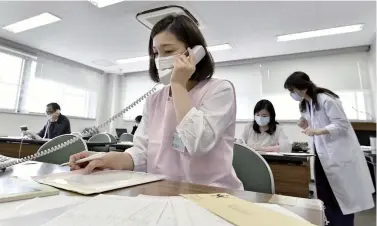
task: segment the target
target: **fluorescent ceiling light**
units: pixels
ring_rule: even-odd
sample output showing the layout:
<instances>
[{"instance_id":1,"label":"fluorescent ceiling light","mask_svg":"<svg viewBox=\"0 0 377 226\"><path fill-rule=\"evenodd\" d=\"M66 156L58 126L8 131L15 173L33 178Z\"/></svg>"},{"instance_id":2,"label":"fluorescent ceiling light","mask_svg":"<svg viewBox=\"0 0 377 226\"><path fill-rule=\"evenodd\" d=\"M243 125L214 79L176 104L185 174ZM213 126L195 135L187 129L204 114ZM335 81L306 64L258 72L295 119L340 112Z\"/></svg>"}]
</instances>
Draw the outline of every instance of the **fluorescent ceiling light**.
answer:
<instances>
[{"instance_id":1,"label":"fluorescent ceiling light","mask_svg":"<svg viewBox=\"0 0 377 226\"><path fill-rule=\"evenodd\" d=\"M231 48L233 47L228 44L222 44L220 45L216 45L207 47L207 50L211 52L220 51L231 49L233 49Z\"/></svg>"},{"instance_id":2,"label":"fluorescent ceiling light","mask_svg":"<svg viewBox=\"0 0 377 226\"><path fill-rule=\"evenodd\" d=\"M117 60L116 59L116 63L119 64L133 63L141 61L146 61L150 59L149 56L143 56L141 57L129 58ZM221 44L223 45L219 45L211 46L207 47L207 50L211 52L227 50L233 48L228 44Z\"/></svg>"},{"instance_id":3,"label":"fluorescent ceiling light","mask_svg":"<svg viewBox=\"0 0 377 226\"><path fill-rule=\"evenodd\" d=\"M356 25L345 26L326 29L317 30L306 32L297 33L285 35L278 36L277 39L278 42L288 41L295 40L311 38L318 37L334 35L347 33L360 31L364 28L364 24L358 24Z\"/></svg>"},{"instance_id":4,"label":"fluorescent ceiling light","mask_svg":"<svg viewBox=\"0 0 377 226\"><path fill-rule=\"evenodd\" d=\"M99 8L101 8L111 5L124 1L125 0L87 0L91 3Z\"/></svg>"},{"instance_id":5,"label":"fluorescent ceiling light","mask_svg":"<svg viewBox=\"0 0 377 226\"><path fill-rule=\"evenodd\" d=\"M42 14L23 20L7 26L2 28L4 29L14 33L18 33L21 32L38 27L56 22L61 20L61 19L49 13L42 13Z\"/></svg>"}]
</instances>

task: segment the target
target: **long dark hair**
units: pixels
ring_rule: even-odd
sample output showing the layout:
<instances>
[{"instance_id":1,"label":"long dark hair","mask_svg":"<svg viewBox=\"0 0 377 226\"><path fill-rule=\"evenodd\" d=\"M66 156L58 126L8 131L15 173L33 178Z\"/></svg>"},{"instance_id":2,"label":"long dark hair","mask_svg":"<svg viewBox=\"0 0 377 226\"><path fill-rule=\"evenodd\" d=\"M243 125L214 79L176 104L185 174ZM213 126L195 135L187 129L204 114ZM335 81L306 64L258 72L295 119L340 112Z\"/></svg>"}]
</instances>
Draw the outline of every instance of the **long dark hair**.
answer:
<instances>
[{"instance_id":1,"label":"long dark hair","mask_svg":"<svg viewBox=\"0 0 377 226\"><path fill-rule=\"evenodd\" d=\"M295 88L299 90L307 90L306 93L312 100L313 105L317 111L320 110L320 105L319 107L317 95L321 93L324 93L331 96L335 98L339 98L339 96L330 90L325 88L319 87L318 87L312 82L307 74L303 72L297 71L290 75L286 80L284 84L284 88L290 90L288 91L293 92L294 87ZM300 111L302 112L306 112L306 106L307 100L303 99L300 104Z\"/></svg>"},{"instance_id":2,"label":"long dark hair","mask_svg":"<svg viewBox=\"0 0 377 226\"><path fill-rule=\"evenodd\" d=\"M207 50L207 45L203 35L197 25L189 17L182 15L169 15L164 18L155 24L151 32L149 40L148 50L150 58L149 67L149 74L151 79L155 82L159 82L158 71L155 64L155 55L153 49L153 38L158 34L162 32L167 31L173 34L177 39L185 44L187 49L188 47L192 48L197 45L203 46L206 53L203 59L198 62L195 72L189 80L199 81L206 80L211 78L214 72L214 62L211 54Z\"/></svg>"},{"instance_id":3,"label":"long dark hair","mask_svg":"<svg viewBox=\"0 0 377 226\"><path fill-rule=\"evenodd\" d=\"M276 120L276 115L275 110L272 103L268 100L262 99L255 105L254 112L254 116L260 111L264 109L268 111L270 115L270 121L268 125L269 129L266 132L271 135L276 131L277 125L278 124L279 124ZM260 129L254 118L253 126L253 130L258 133L262 133L260 131Z\"/></svg>"}]
</instances>

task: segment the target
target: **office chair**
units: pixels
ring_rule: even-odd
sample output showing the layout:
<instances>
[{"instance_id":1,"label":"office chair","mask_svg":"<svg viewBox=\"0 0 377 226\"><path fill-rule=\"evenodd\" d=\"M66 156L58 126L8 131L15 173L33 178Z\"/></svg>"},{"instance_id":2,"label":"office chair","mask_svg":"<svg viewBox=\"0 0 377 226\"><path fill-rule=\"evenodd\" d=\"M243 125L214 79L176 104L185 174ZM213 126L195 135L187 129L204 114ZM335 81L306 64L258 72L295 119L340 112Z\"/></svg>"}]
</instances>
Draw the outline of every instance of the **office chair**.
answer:
<instances>
[{"instance_id":1,"label":"office chair","mask_svg":"<svg viewBox=\"0 0 377 226\"><path fill-rule=\"evenodd\" d=\"M111 142L112 143L116 144L117 143L117 139L115 138L116 137L109 133L105 133L109 135Z\"/></svg>"},{"instance_id":2,"label":"office chair","mask_svg":"<svg viewBox=\"0 0 377 226\"><path fill-rule=\"evenodd\" d=\"M238 177L243 184L245 190L264 193L273 194L275 193L275 188L273 175L271 170L268 164L264 158L257 152L253 150L247 146L243 144L235 143L234 146L233 166Z\"/></svg>"},{"instance_id":3,"label":"office chair","mask_svg":"<svg viewBox=\"0 0 377 226\"><path fill-rule=\"evenodd\" d=\"M68 161L69 161L69 157L74 154L84 151L88 151L85 141L81 138L68 146L46 155L36 158L36 161L55 164L62 164ZM51 140L47 142L38 149L37 153L42 151L47 150L47 149L60 144L75 137L76 137L76 135L70 134L65 134L54 138Z\"/></svg>"},{"instance_id":4,"label":"office chair","mask_svg":"<svg viewBox=\"0 0 377 226\"><path fill-rule=\"evenodd\" d=\"M120 136L119 141L120 142L128 141L133 142L133 140L134 136L132 134L124 133Z\"/></svg>"},{"instance_id":5,"label":"office chair","mask_svg":"<svg viewBox=\"0 0 377 226\"><path fill-rule=\"evenodd\" d=\"M90 142L97 143L104 143L104 145L102 146L89 147L90 151L101 152L108 152L109 150L109 145L110 143L114 143L112 140L112 139L108 133L100 133L91 137L88 141L88 143L92 143Z\"/></svg>"}]
</instances>

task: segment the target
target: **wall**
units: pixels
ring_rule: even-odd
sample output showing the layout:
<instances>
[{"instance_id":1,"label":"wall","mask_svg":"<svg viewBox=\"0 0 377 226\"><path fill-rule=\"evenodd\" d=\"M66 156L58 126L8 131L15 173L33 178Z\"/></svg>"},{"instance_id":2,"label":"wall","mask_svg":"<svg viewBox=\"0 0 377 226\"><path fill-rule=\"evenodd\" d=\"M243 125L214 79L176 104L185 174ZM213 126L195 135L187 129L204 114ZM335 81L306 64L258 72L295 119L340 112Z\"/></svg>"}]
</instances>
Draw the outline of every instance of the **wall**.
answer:
<instances>
[{"instance_id":1,"label":"wall","mask_svg":"<svg viewBox=\"0 0 377 226\"><path fill-rule=\"evenodd\" d=\"M27 125L29 130L35 132L39 132L43 127L47 121L46 117L42 115L29 115L25 114L5 113L0 113L0 136L20 136L20 125ZM69 118L71 125L71 132L78 132L82 131L86 127L90 127L95 125L96 121L92 119Z\"/></svg>"},{"instance_id":2,"label":"wall","mask_svg":"<svg viewBox=\"0 0 377 226\"><path fill-rule=\"evenodd\" d=\"M372 95L373 93L373 102L376 103L377 103L376 94L377 90L376 89L377 76L376 69L376 34L370 48L368 56L369 56L368 62L369 66L369 72L372 90L373 90ZM377 117L377 104L375 104L375 110L374 112Z\"/></svg>"}]
</instances>

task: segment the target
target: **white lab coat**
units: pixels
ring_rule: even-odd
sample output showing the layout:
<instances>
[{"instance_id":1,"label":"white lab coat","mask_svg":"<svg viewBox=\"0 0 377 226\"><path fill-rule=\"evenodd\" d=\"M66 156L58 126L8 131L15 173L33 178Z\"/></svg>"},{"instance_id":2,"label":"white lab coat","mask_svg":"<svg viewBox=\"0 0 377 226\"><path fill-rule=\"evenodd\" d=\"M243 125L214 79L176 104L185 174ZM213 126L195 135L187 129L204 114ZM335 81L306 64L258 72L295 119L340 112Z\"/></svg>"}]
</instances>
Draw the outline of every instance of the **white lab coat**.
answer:
<instances>
[{"instance_id":1,"label":"white lab coat","mask_svg":"<svg viewBox=\"0 0 377 226\"><path fill-rule=\"evenodd\" d=\"M330 185L344 215L362 211L374 207L374 202L372 196L374 192L374 187L371 178L364 155L355 133L344 111L340 100L325 94L318 94L318 103L320 107L318 111L311 106L309 111L302 114L307 120L310 128L326 128L331 134L315 136L311 138L311 145L315 144L316 150ZM309 109L308 103L306 108Z\"/></svg>"}]
</instances>

